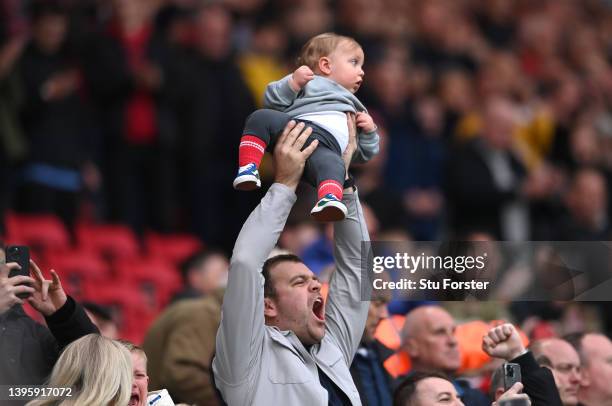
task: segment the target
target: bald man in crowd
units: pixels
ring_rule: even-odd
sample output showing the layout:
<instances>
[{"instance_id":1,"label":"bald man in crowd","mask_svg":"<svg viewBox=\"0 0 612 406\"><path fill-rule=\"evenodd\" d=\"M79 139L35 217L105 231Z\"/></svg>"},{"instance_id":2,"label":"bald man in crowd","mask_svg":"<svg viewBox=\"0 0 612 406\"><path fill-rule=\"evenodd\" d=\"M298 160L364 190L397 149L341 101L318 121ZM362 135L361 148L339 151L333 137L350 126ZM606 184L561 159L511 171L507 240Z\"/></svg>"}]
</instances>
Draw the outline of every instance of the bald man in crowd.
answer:
<instances>
[{"instance_id":1,"label":"bald man in crowd","mask_svg":"<svg viewBox=\"0 0 612 406\"><path fill-rule=\"evenodd\" d=\"M578 405L578 394L580 386L580 362L579 355L568 341L558 338L548 338L535 341L530 344L529 348L539 365L547 367L552 371L555 383L560 395L563 406L574 406Z\"/></svg>"},{"instance_id":2,"label":"bald man in crowd","mask_svg":"<svg viewBox=\"0 0 612 406\"><path fill-rule=\"evenodd\" d=\"M581 363L581 382L578 397L581 406L612 406L612 343L608 337L602 334L594 333L588 333L586 334L573 334L564 338L573 345L579 355Z\"/></svg>"},{"instance_id":3,"label":"bald man in crowd","mask_svg":"<svg viewBox=\"0 0 612 406\"><path fill-rule=\"evenodd\" d=\"M419 306L407 314L402 332L402 344L401 349L409 355L412 367L411 373L416 372L440 372L453 377L461 365L461 361L458 343L455 333L456 327L453 317L441 307L436 305ZM490 406L490 401L483 393L470 387L466 381L454 379L453 383L460 398L466 406Z\"/></svg>"}]
</instances>

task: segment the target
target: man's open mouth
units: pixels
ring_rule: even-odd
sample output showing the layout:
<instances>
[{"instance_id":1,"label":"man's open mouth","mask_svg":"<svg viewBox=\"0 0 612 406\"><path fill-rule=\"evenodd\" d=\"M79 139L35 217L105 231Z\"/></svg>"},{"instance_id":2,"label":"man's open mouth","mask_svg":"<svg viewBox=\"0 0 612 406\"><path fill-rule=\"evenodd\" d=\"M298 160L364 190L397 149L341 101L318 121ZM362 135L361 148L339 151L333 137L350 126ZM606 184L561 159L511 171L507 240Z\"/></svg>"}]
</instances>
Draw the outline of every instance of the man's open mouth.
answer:
<instances>
[{"instance_id":1,"label":"man's open mouth","mask_svg":"<svg viewBox=\"0 0 612 406\"><path fill-rule=\"evenodd\" d=\"M313 303L312 308L312 310L314 314L317 319L323 321L325 320L324 307L324 301L322 297L318 297Z\"/></svg>"}]
</instances>

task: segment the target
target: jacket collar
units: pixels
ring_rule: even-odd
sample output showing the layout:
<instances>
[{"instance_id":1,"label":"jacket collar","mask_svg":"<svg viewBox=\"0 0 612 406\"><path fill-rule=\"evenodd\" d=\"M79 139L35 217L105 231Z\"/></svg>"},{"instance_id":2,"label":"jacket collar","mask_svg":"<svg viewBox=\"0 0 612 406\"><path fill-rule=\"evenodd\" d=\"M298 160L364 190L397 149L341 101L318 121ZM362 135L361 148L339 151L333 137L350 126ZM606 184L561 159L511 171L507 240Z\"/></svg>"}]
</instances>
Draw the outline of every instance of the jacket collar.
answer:
<instances>
[{"instance_id":1,"label":"jacket collar","mask_svg":"<svg viewBox=\"0 0 612 406\"><path fill-rule=\"evenodd\" d=\"M307 364L306 357L311 357L319 363L329 367L332 366L342 359L342 354L338 351L331 350L334 346L325 345L326 339L328 339L327 335L323 338L322 342L314 345L307 350L292 331L283 331L274 326L267 326L270 333L270 337L273 341L289 350L302 359Z\"/></svg>"},{"instance_id":2,"label":"jacket collar","mask_svg":"<svg viewBox=\"0 0 612 406\"><path fill-rule=\"evenodd\" d=\"M306 349L293 332L288 330L282 331L275 326L267 326L271 339L278 344L288 349L303 360L305 361L305 355L308 353Z\"/></svg>"}]
</instances>

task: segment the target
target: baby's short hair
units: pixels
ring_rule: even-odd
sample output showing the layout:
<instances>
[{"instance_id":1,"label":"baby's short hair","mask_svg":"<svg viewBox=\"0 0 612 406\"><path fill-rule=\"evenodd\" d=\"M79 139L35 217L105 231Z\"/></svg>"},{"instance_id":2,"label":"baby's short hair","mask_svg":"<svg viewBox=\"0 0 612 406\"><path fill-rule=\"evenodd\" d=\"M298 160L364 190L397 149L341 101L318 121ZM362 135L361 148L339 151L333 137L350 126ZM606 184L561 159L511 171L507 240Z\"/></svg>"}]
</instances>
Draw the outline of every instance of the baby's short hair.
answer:
<instances>
[{"instance_id":1,"label":"baby's short hair","mask_svg":"<svg viewBox=\"0 0 612 406\"><path fill-rule=\"evenodd\" d=\"M134 353L139 354L147 363L148 359L146 353L143 348L127 340L119 339L120 340L116 340L131 352L129 353Z\"/></svg>"},{"instance_id":2,"label":"baby's short hair","mask_svg":"<svg viewBox=\"0 0 612 406\"><path fill-rule=\"evenodd\" d=\"M322 57L329 56L341 43L346 41L356 47L360 47L359 43L354 39L350 37L329 32L327 33L320 34L312 38L303 46L298 59L298 66L305 65L314 71L317 69L319 60Z\"/></svg>"}]
</instances>

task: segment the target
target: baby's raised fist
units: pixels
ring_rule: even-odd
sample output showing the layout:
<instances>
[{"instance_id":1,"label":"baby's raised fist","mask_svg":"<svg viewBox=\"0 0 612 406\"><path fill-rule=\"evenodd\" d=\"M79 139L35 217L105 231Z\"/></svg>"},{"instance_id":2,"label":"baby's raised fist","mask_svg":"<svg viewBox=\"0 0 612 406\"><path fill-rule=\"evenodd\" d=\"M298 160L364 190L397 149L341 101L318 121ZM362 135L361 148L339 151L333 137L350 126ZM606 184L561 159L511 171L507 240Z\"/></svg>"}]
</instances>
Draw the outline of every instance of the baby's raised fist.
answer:
<instances>
[{"instance_id":1,"label":"baby's raised fist","mask_svg":"<svg viewBox=\"0 0 612 406\"><path fill-rule=\"evenodd\" d=\"M314 79L314 74L312 70L306 65L302 65L293 72L290 82L290 85L293 90L297 92L301 90L310 80Z\"/></svg>"}]
</instances>

